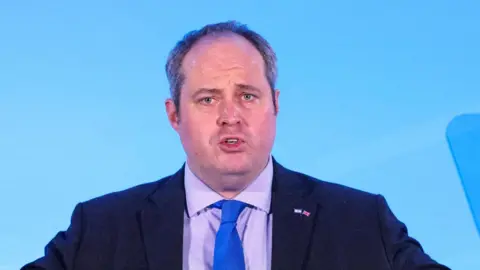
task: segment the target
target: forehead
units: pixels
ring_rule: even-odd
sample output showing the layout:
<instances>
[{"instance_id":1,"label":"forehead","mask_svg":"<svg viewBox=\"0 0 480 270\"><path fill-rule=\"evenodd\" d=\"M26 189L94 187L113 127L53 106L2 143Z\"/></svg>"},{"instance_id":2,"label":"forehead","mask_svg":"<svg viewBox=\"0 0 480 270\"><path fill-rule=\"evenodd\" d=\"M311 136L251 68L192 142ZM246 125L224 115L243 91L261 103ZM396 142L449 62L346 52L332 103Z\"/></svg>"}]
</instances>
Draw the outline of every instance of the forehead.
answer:
<instances>
[{"instance_id":1,"label":"forehead","mask_svg":"<svg viewBox=\"0 0 480 270\"><path fill-rule=\"evenodd\" d=\"M249 41L242 37L234 34L225 34L220 36L204 37L194 45L190 51L186 54L182 64L182 69L188 79L211 79L216 76L233 72L241 73L245 76L250 77L264 76L264 63L263 58L260 53Z\"/></svg>"}]
</instances>

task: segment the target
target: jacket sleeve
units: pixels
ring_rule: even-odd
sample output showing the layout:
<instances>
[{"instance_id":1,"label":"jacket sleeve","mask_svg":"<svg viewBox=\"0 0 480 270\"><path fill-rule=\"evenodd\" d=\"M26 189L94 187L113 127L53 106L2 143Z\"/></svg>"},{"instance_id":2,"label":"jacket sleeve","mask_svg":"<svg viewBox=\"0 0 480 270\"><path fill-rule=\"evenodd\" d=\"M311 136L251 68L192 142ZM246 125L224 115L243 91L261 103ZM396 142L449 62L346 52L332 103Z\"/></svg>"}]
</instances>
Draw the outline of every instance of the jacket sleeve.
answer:
<instances>
[{"instance_id":1,"label":"jacket sleeve","mask_svg":"<svg viewBox=\"0 0 480 270\"><path fill-rule=\"evenodd\" d=\"M430 256L426 254L418 241L408 235L408 231L404 223L398 220L389 207L384 197L380 195L377 195L377 207L379 223L386 254L392 270L449 270L449 268L434 261Z\"/></svg>"},{"instance_id":2,"label":"jacket sleeve","mask_svg":"<svg viewBox=\"0 0 480 270\"><path fill-rule=\"evenodd\" d=\"M73 269L74 262L78 248L79 248L82 238L82 234L83 222L84 222L82 204L77 204L71 217L71 223L67 230L59 232L46 246L44 256L34 261L27 264L20 269L22 270L69 270Z\"/></svg>"}]
</instances>

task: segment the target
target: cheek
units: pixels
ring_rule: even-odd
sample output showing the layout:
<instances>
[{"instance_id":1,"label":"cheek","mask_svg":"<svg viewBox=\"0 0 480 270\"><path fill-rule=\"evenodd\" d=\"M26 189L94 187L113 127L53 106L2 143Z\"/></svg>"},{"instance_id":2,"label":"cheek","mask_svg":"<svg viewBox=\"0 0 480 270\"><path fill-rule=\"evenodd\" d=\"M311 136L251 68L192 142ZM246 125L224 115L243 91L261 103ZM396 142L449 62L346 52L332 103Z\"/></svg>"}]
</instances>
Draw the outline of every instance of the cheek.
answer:
<instances>
[{"instance_id":1,"label":"cheek","mask_svg":"<svg viewBox=\"0 0 480 270\"><path fill-rule=\"evenodd\" d=\"M206 117L199 113L195 113L197 114L192 114L187 117L183 118L181 124L181 132L182 140L189 145L190 148L196 149L200 149L204 147L209 144L213 134L215 126L214 127L215 122L213 122Z\"/></svg>"},{"instance_id":2,"label":"cheek","mask_svg":"<svg viewBox=\"0 0 480 270\"><path fill-rule=\"evenodd\" d=\"M263 117L256 117L252 118L253 122L254 131L253 134L257 141L260 141L261 143L270 141L275 135L276 121L276 117L272 114L268 113Z\"/></svg>"}]
</instances>

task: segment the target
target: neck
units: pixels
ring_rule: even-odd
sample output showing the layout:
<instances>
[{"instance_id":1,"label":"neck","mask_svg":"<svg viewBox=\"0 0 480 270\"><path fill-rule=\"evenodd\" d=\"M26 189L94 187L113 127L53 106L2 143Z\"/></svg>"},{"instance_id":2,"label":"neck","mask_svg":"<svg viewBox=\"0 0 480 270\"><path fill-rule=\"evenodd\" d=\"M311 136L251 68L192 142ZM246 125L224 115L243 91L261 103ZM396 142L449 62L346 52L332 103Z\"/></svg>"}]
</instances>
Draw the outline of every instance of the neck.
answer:
<instances>
[{"instance_id":1,"label":"neck","mask_svg":"<svg viewBox=\"0 0 480 270\"><path fill-rule=\"evenodd\" d=\"M259 166L255 169L247 172L235 173L220 173L217 169L211 168L213 169L200 168L194 164L188 163L188 165L193 174L214 191L226 199L231 199L235 197L239 194L253 182L261 173L265 168L269 161L269 156L267 160L264 164L264 166Z\"/></svg>"},{"instance_id":2,"label":"neck","mask_svg":"<svg viewBox=\"0 0 480 270\"><path fill-rule=\"evenodd\" d=\"M200 178L204 183L217 193L226 199L231 199L237 196L255 180L258 174L252 175L252 174L220 175L212 175L209 177L204 177Z\"/></svg>"}]
</instances>

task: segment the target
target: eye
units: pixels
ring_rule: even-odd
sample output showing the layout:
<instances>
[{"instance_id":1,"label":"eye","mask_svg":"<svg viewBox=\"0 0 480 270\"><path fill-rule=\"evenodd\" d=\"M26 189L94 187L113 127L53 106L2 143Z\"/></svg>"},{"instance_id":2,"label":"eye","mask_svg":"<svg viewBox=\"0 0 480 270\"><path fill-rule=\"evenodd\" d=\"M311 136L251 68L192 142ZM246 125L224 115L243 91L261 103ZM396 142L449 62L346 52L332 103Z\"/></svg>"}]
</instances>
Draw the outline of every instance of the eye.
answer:
<instances>
[{"instance_id":1,"label":"eye","mask_svg":"<svg viewBox=\"0 0 480 270\"><path fill-rule=\"evenodd\" d=\"M201 98L200 101L202 103L209 104L213 103L213 98L211 97L203 97L205 98Z\"/></svg>"},{"instance_id":2,"label":"eye","mask_svg":"<svg viewBox=\"0 0 480 270\"><path fill-rule=\"evenodd\" d=\"M247 94L243 94L243 99L247 100L248 101L252 100L252 98L253 100L255 96L251 94L245 93Z\"/></svg>"}]
</instances>

